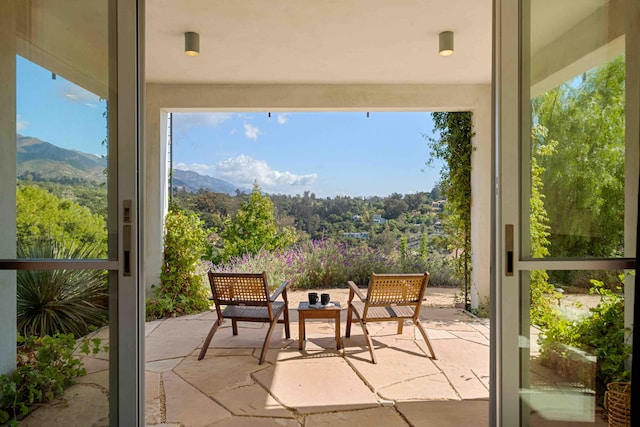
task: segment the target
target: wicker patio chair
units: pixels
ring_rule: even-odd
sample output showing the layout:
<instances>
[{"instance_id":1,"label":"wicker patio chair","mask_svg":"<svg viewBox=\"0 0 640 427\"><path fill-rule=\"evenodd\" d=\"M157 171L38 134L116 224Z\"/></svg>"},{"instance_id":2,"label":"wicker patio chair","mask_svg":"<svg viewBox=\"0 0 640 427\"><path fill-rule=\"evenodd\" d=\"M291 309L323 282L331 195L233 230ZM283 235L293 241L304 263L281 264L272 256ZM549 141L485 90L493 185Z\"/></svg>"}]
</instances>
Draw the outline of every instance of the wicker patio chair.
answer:
<instances>
[{"instance_id":1,"label":"wicker patio chair","mask_svg":"<svg viewBox=\"0 0 640 427\"><path fill-rule=\"evenodd\" d=\"M366 341L370 351L373 364L377 363L371 338L367 328L367 322L381 322L398 321L397 333L402 334L404 319L411 319L421 333L433 359L437 359L426 332L419 320L421 305L429 278L429 272L422 274L378 274L372 273L370 279L366 297L353 281L347 282L350 288L346 329L346 337L350 336L352 320L354 313L362 327Z\"/></svg>"},{"instance_id":2,"label":"wicker patio chair","mask_svg":"<svg viewBox=\"0 0 640 427\"><path fill-rule=\"evenodd\" d=\"M276 323L284 323L286 339L290 338L287 292L287 281L283 282L273 294L269 296L269 289L265 272L260 274L252 273L219 273L209 272L208 275L217 317L206 338L198 358L199 361L204 358L214 334L225 318L231 319L233 335L238 335L237 321L270 323L259 360L259 364L263 363L269 344ZM275 300L281 294L283 302ZM283 314L284 319L277 320ZM225 306L224 311L221 306Z\"/></svg>"}]
</instances>

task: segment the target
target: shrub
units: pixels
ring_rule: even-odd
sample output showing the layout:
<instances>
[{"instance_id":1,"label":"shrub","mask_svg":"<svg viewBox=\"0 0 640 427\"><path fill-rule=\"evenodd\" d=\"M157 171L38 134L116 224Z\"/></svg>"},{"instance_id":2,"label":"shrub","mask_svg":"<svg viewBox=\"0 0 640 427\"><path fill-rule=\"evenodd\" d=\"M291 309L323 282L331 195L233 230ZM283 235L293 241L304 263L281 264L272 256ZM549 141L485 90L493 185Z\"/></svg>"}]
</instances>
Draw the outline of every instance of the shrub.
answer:
<instances>
[{"instance_id":1,"label":"shrub","mask_svg":"<svg viewBox=\"0 0 640 427\"><path fill-rule=\"evenodd\" d=\"M600 295L600 301L598 305L589 309L590 315L580 321L574 322L565 319L561 319L551 324L541 337L541 359L543 363L555 367L561 366L564 371L583 381L587 386L595 384L596 394L601 404L606 388L606 384L610 382L629 380L629 373L625 368L625 362L631 353L631 348L625 340L626 329L624 325L624 297L619 293L615 293L605 287L603 282L596 280L592 280L591 294ZM580 378L583 367L572 368L565 360L557 360L566 358L566 346L572 346L597 357L597 363L595 371L595 380L587 378Z\"/></svg>"},{"instance_id":2,"label":"shrub","mask_svg":"<svg viewBox=\"0 0 640 427\"><path fill-rule=\"evenodd\" d=\"M266 271L270 286L277 287L283 280L289 280L292 287L300 288L345 287L348 280L352 280L359 285L366 286L372 272L381 273L414 273L430 271L432 275L432 282L435 286L452 285L451 273L447 272L448 258L435 256L428 260L418 255L408 255L404 262L385 255L382 251L363 246L351 246L347 244L330 240L319 240L297 245L288 249L273 251L262 249L256 253L231 258L228 262L210 267L216 272L259 272Z\"/></svg>"},{"instance_id":3,"label":"shrub","mask_svg":"<svg viewBox=\"0 0 640 427\"><path fill-rule=\"evenodd\" d=\"M209 303L207 289L203 284L203 275L198 273L198 268L205 250L205 244L206 234L202 226L202 222L196 214L188 214L172 206L166 217L165 225L163 265L160 277L160 287L153 287L153 294L147 302L146 313L148 318L157 318L199 312L208 309Z\"/></svg>"},{"instance_id":4,"label":"shrub","mask_svg":"<svg viewBox=\"0 0 640 427\"><path fill-rule=\"evenodd\" d=\"M67 270L33 271L17 271L17 327L20 334L27 336L37 336L52 335L56 333L72 333L76 338L88 334L93 328L105 325L108 319L108 288L106 271L96 270ZM39 240L28 246L21 244L18 249L18 257L23 258L38 258L77 259L96 258L100 252L100 248L89 243L74 243L68 245L51 241Z\"/></svg>"},{"instance_id":5,"label":"shrub","mask_svg":"<svg viewBox=\"0 0 640 427\"><path fill-rule=\"evenodd\" d=\"M72 379L87 374L81 361L73 355L76 343L72 334L57 334L50 336L25 338L21 336L17 337L19 345L17 353L17 369L9 375L0 375L0 424L9 421L9 425L17 425L17 421L28 414L30 406L37 403L49 402L56 396L61 394L65 388L75 383ZM91 345L86 341L81 348L81 352L87 354L91 353L96 354L100 349L100 340L92 340Z\"/></svg>"}]
</instances>

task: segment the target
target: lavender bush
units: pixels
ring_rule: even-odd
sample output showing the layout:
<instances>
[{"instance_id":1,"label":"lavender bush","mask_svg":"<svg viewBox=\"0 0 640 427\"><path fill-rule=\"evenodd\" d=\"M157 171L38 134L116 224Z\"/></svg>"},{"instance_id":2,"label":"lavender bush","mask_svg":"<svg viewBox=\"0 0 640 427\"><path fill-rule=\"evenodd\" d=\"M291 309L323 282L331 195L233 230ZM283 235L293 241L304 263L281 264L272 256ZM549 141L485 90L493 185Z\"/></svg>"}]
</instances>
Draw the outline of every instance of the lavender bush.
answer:
<instances>
[{"instance_id":1,"label":"lavender bush","mask_svg":"<svg viewBox=\"0 0 640 427\"><path fill-rule=\"evenodd\" d=\"M313 241L282 250L269 251L262 249L253 255L247 255L231 258L228 262L216 265L205 264L205 268L209 268L217 272L259 272L266 271L270 287L274 289L285 280L289 280L292 287L301 288L320 288L345 287L348 280L352 280L359 285L366 286L371 273L416 273L429 271L432 276L430 286L455 286L456 282L452 277L450 263L447 257L435 255L428 259L418 256L409 256L402 260L385 255L381 252L367 247L351 247L344 243L327 240Z\"/></svg>"}]
</instances>

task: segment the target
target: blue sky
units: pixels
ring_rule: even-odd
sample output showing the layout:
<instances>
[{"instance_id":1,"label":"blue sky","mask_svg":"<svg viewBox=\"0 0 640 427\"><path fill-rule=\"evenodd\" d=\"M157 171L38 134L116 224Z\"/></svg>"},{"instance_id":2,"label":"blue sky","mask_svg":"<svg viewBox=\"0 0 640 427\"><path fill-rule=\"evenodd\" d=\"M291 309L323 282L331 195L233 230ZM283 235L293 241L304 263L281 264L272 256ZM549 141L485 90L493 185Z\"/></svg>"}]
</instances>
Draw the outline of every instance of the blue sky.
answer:
<instances>
[{"instance_id":1,"label":"blue sky","mask_svg":"<svg viewBox=\"0 0 640 427\"><path fill-rule=\"evenodd\" d=\"M94 94L58 76L53 80L51 72L32 63L18 55L17 65L17 132L22 135L35 137L61 147L99 155L107 154L102 142L106 137L106 121L103 115L107 104Z\"/></svg>"},{"instance_id":2,"label":"blue sky","mask_svg":"<svg viewBox=\"0 0 640 427\"><path fill-rule=\"evenodd\" d=\"M431 115L427 113L385 112L358 112L272 113L270 118L266 112L248 113L173 113L174 167L216 177L250 189L255 180L266 193L299 194L309 190L319 197L388 195L394 192L404 194L431 190L438 180L441 162L437 161L433 167L425 166L430 154L424 136L433 136ZM102 142L106 134L103 100L59 76L53 79L50 72L18 56L17 131L22 135L35 137L62 147L100 155L106 154Z\"/></svg>"},{"instance_id":3,"label":"blue sky","mask_svg":"<svg viewBox=\"0 0 640 427\"><path fill-rule=\"evenodd\" d=\"M427 113L370 112L369 118L364 112L270 113L254 113L173 113L174 167L217 177L245 187L251 187L255 179L266 193L299 194L309 190L320 197L333 197L337 195L362 196L385 196L395 192L404 194L431 190L438 179L441 162L432 167L424 166L430 155L424 135L433 136L431 115Z\"/></svg>"}]
</instances>

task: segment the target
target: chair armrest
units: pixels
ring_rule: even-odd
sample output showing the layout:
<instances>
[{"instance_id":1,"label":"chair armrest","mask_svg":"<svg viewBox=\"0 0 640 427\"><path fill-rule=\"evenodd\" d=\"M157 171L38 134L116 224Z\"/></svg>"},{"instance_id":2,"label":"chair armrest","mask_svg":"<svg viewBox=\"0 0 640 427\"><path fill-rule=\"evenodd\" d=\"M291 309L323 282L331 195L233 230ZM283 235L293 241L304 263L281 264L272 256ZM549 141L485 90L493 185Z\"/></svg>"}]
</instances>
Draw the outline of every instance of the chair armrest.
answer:
<instances>
[{"instance_id":1,"label":"chair armrest","mask_svg":"<svg viewBox=\"0 0 640 427\"><path fill-rule=\"evenodd\" d=\"M358 287L353 281L347 281L350 289L349 302L350 304L353 299L354 294L357 295L360 300L364 302L366 301L366 297Z\"/></svg>"},{"instance_id":2,"label":"chair armrest","mask_svg":"<svg viewBox=\"0 0 640 427\"><path fill-rule=\"evenodd\" d=\"M270 301L273 302L274 302L279 295L285 291L286 291L286 287L288 286L289 281L284 281L276 290L270 297Z\"/></svg>"}]
</instances>

